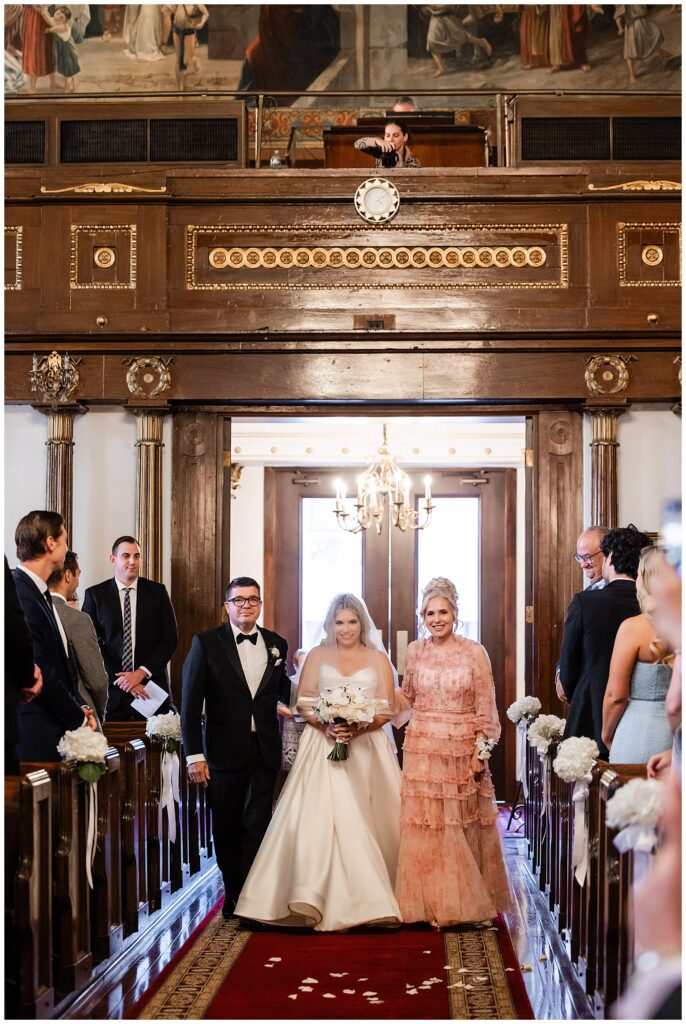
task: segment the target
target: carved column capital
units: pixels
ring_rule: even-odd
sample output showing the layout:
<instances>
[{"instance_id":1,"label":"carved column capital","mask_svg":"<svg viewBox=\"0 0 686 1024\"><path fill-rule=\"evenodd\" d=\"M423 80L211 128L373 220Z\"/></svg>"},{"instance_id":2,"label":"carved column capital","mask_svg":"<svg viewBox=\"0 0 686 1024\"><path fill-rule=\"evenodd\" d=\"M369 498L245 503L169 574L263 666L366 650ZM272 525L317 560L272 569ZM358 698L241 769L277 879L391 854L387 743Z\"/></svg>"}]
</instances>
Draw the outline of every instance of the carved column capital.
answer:
<instances>
[{"instance_id":1,"label":"carved column capital","mask_svg":"<svg viewBox=\"0 0 686 1024\"><path fill-rule=\"evenodd\" d=\"M618 469L617 450L619 446L618 435L618 419L627 409L627 405L609 406L588 406L586 410L591 419L592 432L591 449L592 456L591 479L591 523L599 525L603 525L613 529L618 525Z\"/></svg>"},{"instance_id":2,"label":"carved column capital","mask_svg":"<svg viewBox=\"0 0 686 1024\"><path fill-rule=\"evenodd\" d=\"M160 582L162 575L162 472L163 424L169 408L130 407L130 411L136 416L137 436L135 444L137 456L136 518L138 539L141 550L144 576Z\"/></svg>"}]
</instances>

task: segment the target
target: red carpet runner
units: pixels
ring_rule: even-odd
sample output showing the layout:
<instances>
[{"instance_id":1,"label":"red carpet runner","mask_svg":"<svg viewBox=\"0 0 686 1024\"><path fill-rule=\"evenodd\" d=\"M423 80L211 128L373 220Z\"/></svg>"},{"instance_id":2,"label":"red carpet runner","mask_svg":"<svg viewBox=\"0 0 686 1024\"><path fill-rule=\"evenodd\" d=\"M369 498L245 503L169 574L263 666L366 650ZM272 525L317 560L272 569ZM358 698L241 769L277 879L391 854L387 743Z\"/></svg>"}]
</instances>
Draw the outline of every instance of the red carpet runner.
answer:
<instances>
[{"instance_id":1,"label":"red carpet runner","mask_svg":"<svg viewBox=\"0 0 686 1024\"><path fill-rule=\"evenodd\" d=\"M286 931L248 932L235 921L225 922L218 914L199 935L195 935L130 1015L137 1019L435 1019L534 1019L506 927L499 918L490 928L460 928L439 935L420 926L394 931L362 929L345 934Z\"/></svg>"}]
</instances>

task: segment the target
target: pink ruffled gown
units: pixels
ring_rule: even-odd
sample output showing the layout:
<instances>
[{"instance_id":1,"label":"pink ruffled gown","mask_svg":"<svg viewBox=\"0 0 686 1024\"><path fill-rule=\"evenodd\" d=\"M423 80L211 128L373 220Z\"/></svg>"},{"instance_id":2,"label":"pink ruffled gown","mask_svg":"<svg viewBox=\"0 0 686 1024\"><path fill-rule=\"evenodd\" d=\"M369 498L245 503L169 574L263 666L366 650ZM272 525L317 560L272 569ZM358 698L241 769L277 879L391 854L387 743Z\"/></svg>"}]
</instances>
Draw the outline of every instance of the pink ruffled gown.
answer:
<instances>
[{"instance_id":1,"label":"pink ruffled gown","mask_svg":"<svg viewBox=\"0 0 686 1024\"><path fill-rule=\"evenodd\" d=\"M446 925L486 920L513 905L496 822L497 813L494 791L487 762L482 775L475 776L470 766L477 733L497 740L501 731L489 658L482 645L460 636L456 645L436 646L431 638L412 644L408 651L402 690L413 710L404 740L400 844L396 894L404 922L425 921Z\"/></svg>"}]
</instances>

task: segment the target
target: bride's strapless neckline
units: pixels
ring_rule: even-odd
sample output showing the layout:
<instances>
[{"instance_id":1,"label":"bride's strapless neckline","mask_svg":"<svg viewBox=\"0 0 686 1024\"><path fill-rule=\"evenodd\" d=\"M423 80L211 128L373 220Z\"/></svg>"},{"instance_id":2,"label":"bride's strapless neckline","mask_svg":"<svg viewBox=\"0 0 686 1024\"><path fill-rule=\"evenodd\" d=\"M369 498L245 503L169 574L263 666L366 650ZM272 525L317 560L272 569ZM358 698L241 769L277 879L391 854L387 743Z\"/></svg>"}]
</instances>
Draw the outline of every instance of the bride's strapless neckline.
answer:
<instances>
[{"instance_id":1,"label":"bride's strapless neckline","mask_svg":"<svg viewBox=\"0 0 686 1024\"><path fill-rule=\"evenodd\" d=\"M349 679L353 678L361 673L369 670L371 666L366 666L358 670L350 675L344 675L339 672L332 666L327 664L323 664L322 668L327 668L331 670L338 678L345 679Z\"/></svg>"}]
</instances>

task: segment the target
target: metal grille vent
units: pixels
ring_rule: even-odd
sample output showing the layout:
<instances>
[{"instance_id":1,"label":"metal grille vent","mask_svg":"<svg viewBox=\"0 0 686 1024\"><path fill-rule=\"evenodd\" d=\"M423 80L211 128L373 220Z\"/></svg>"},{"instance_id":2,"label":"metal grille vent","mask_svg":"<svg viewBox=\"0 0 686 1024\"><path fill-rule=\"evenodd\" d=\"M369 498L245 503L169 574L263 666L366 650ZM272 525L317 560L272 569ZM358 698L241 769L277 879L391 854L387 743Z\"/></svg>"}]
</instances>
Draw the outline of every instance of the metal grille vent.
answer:
<instances>
[{"instance_id":1,"label":"metal grille vent","mask_svg":"<svg viewBox=\"0 0 686 1024\"><path fill-rule=\"evenodd\" d=\"M681 119L676 117L634 117L620 118L613 118L613 159L618 160L672 160L677 161L681 159Z\"/></svg>"},{"instance_id":2,"label":"metal grille vent","mask_svg":"<svg viewBox=\"0 0 686 1024\"><path fill-rule=\"evenodd\" d=\"M96 120L62 121L60 125L60 163L110 163L147 162L147 123L146 119L136 120L115 119L117 120Z\"/></svg>"},{"instance_id":3,"label":"metal grille vent","mask_svg":"<svg viewBox=\"0 0 686 1024\"><path fill-rule=\"evenodd\" d=\"M43 164L45 160L45 121L17 121L5 120L5 163L10 164Z\"/></svg>"},{"instance_id":4,"label":"metal grille vent","mask_svg":"<svg viewBox=\"0 0 686 1024\"><path fill-rule=\"evenodd\" d=\"M236 118L189 118L187 119L163 119L150 121L150 160L154 162L210 161L219 162L236 161L238 157L238 126Z\"/></svg>"},{"instance_id":5,"label":"metal grille vent","mask_svg":"<svg viewBox=\"0 0 686 1024\"><path fill-rule=\"evenodd\" d=\"M525 161L541 162L558 161L611 160L610 132L610 119L605 117L587 118L524 117L521 121L521 159Z\"/></svg>"}]
</instances>

